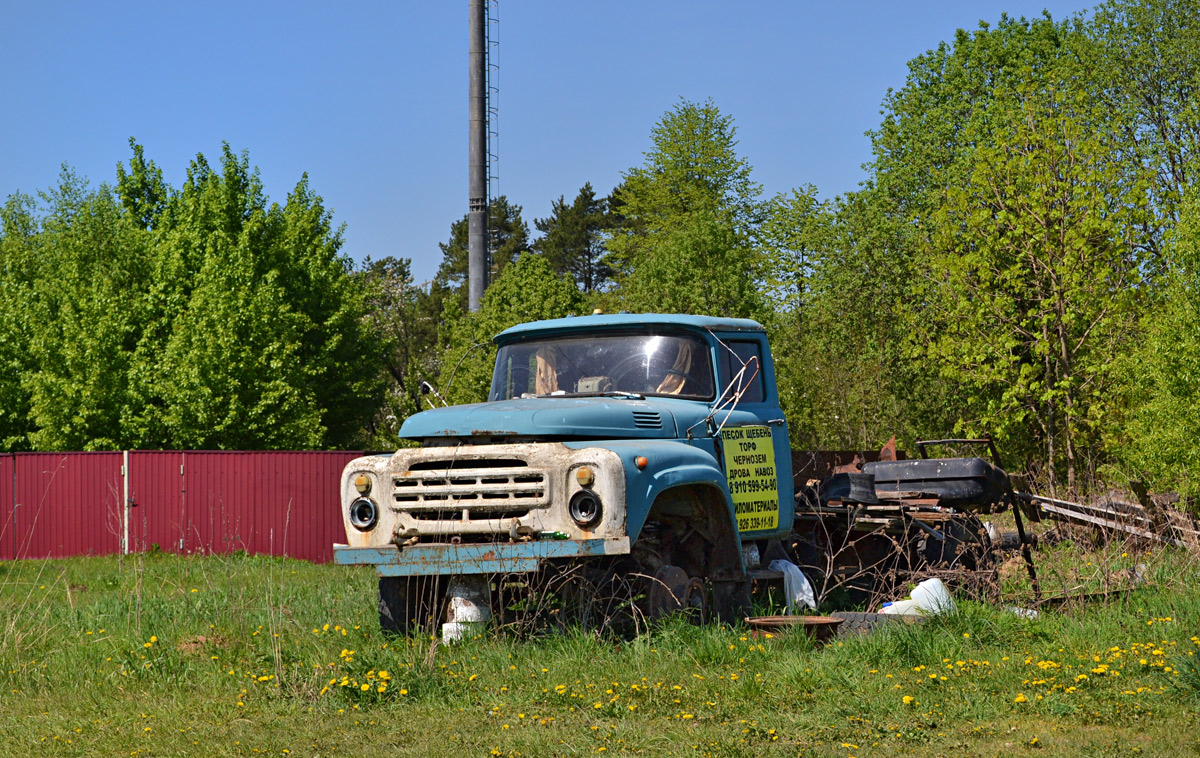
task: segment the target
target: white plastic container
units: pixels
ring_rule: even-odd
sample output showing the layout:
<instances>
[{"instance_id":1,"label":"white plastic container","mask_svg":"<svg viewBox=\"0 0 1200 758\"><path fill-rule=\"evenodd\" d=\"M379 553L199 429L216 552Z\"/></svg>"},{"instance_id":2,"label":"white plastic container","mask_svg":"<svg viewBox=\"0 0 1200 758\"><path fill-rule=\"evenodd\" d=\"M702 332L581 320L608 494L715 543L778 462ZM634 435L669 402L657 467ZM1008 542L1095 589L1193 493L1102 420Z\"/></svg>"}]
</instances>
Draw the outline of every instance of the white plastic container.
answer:
<instances>
[{"instance_id":1,"label":"white plastic container","mask_svg":"<svg viewBox=\"0 0 1200 758\"><path fill-rule=\"evenodd\" d=\"M916 616L922 614L922 610L917 601L910 599L896 601L887 603L878 611L883 614L898 615L912 615Z\"/></svg>"},{"instance_id":2,"label":"white plastic container","mask_svg":"<svg viewBox=\"0 0 1200 758\"><path fill-rule=\"evenodd\" d=\"M946 612L952 612L956 610L956 606L946 586L940 579L932 578L919 583L911 594L911 598L924 613L935 614Z\"/></svg>"}]
</instances>

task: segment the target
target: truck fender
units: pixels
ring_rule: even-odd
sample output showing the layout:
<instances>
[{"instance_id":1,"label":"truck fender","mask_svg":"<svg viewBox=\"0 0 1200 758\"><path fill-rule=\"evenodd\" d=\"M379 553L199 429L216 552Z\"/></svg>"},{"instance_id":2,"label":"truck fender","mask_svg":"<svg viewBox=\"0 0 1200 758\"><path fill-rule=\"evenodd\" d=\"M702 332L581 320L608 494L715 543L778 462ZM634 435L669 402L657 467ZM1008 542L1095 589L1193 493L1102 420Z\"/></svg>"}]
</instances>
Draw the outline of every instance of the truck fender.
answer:
<instances>
[{"instance_id":1,"label":"truck fender","mask_svg":"<svg viewBox=\"0 0 1200 758\"><path fill-rule=\"evenodd\" d=\"M722 553L722 566L737 579L744 574L745 569L741 552L736 516L724 473L712 453L689 444L673 441L623 441L619 442L592 443L587 446L602 447L618 454L626 465L626 530L631 542L635 542L656 502L673 490L690 488L698 495L714 519L720 519L719 529L721 536L727 536L731 554ZM636 466L637 457L645 457L648 463L643 471Z\"/></svg>"}]
</instances>

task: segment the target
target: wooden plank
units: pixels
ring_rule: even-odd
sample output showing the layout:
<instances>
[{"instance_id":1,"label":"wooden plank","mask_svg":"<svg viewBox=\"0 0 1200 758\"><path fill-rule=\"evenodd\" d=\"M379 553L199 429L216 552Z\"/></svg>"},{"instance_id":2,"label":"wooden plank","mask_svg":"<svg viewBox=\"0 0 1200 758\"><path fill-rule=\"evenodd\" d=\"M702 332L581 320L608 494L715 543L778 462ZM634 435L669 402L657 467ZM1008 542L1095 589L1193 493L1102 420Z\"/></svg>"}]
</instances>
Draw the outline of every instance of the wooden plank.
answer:
<instances>
[{"instance_id":1,"label":"wooden plank","mask_svg":"<svg viewBox=\"0 0 1200 758\"><path fill-rule=\"evenodd\" d=\"M855 519L855 525L861 524L878 525L890 526L891 525L898 525L901 520L894 518L866 517L862 517Z\"/></svg>"},{"instance_id":2,"label":"wooden plank","mask_svg":"<svg viewBox=\"0 0 1200 758\"><path fill-rule=\"evenodd\" d=\"M1075 502L1042 496L1037 496L1026 493L1017 493L1020 498L1074 510L1081 509L1124 520L1131 520L1136 522L1153 523L1147 516L1122 512L1101 506Z\"/></svg>"},{"instance_id":3,"label":"wooden plank","mask_svg":"<svg viewBox=\"0 0 1200 758\"><path fill-rule=\"evenodd\" d=\"M1200 532L1195 530L1196 521L1188 515L1174 509L1166 509L1168 528L1178 537L1180 541L1193 551L1200 550Z\"/></svg>"},{"instance_id":4,"label":"wooden plank","mask_svg":"<svg viewBox=\"0 0 1200 758\"><path fill-rule=\"evenodd\" d=\"M1136 527L1102 518L1044 502L1040 498L1036 498L1032 501L1043 511L1052 517L1059 516L1068 520L1113 529L1149 539L1174 545L1180 545L1179 540L1162 536Z\"/></svg>"},{"instance_id":5,"label":"wooden plank","mask_svg":"<svg viewBox=\"0 0 1200 758\"><path fill-rule=\"evenodd\" d=\"M782 580L784 576L783 572L763 569L758 569L756 570L751 570L747 572L748 577L753 580Z\"/></svg>"},{"instance_id":6,"label":"wooden plank","mask_svg":"<svg viewBox=\"0 0 1200 758\"><path fill-rule=\"evenodd\" d=\"M907 516L914 519L918 519L923 521L936 522L954 521L959 514L946 512L911 511L905 514Z\"/></svg>"}]
</instances>

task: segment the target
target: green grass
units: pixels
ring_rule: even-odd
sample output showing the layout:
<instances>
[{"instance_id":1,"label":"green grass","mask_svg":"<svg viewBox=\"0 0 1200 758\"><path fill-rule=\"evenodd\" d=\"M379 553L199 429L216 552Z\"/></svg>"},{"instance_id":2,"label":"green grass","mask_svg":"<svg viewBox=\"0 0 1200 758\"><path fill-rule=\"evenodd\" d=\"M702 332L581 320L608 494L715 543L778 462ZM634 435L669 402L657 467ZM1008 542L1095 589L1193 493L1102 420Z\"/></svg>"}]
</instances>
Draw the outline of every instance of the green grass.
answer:
<instances>
[{"instance_id":1,"label":"green grass","mask_svg":"<svg viewBox=\"0 0 1200 758\"><path fill-rule=\"evenodd\" d=\"M1194 591L1200 572L1187 555L1171 550L1133 557L1119 546L1093 550L1059 544L1038 556L1045 580L1068 588L1089 577L1093 587L1134 560L1149 564L1152 584L1119 598L1024 620L993 606L962 602L959 613L817 648L801 635L756 639L743 630L669 624L633 640L606 639L579 632L523 641L491 633L450 648L435 646L427 639L385 638L376 627L374 577L369 571L270 558L145 556L0 563L0 739L10 755L523 755L642 754L646 755L795 756L1197 753L1200 699L1200 599ZM1020 592L1021 573L1014 572L1007 593ZM1106 564L1100 575L1091 573L1087 558Z\"/></svg>"}]
</instances>

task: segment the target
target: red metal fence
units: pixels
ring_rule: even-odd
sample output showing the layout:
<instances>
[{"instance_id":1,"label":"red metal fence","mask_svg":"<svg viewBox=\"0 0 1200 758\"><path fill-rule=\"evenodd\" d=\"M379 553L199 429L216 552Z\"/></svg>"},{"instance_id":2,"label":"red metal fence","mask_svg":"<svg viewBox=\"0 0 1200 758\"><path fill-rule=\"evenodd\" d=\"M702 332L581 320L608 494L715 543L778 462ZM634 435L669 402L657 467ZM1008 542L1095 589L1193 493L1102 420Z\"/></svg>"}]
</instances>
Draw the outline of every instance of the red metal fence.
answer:
<instances>
[{"instance_id":1,"label":"red metal fence","mask_svg":"<svg viewBox=\"0 0 1200 758\"><path fill-rule=\"evenodd\" d=\"M175 553L215 553L241 551L257 554L284 555L319 562L331 561L333 543L344 539L340 510L339 481L343 467L362 452L261 452L133 451L93 453L24 453L0 455L0 559L119 553L125 539L131 552L156 548Z\"/></svg>"},{"instance_id":2,"label":"red metal fence","mask_svg":"<svg viewBox=\"0 0 1200 758\"><path fill-rule=\"evenodd\" d=\"M121 452L101 452L97 453L27 453L14 456L13 518L16 558L38 558L90 554L110 554L120 551L122 531L122 511Z\"/></svg>"}]
</instances>

